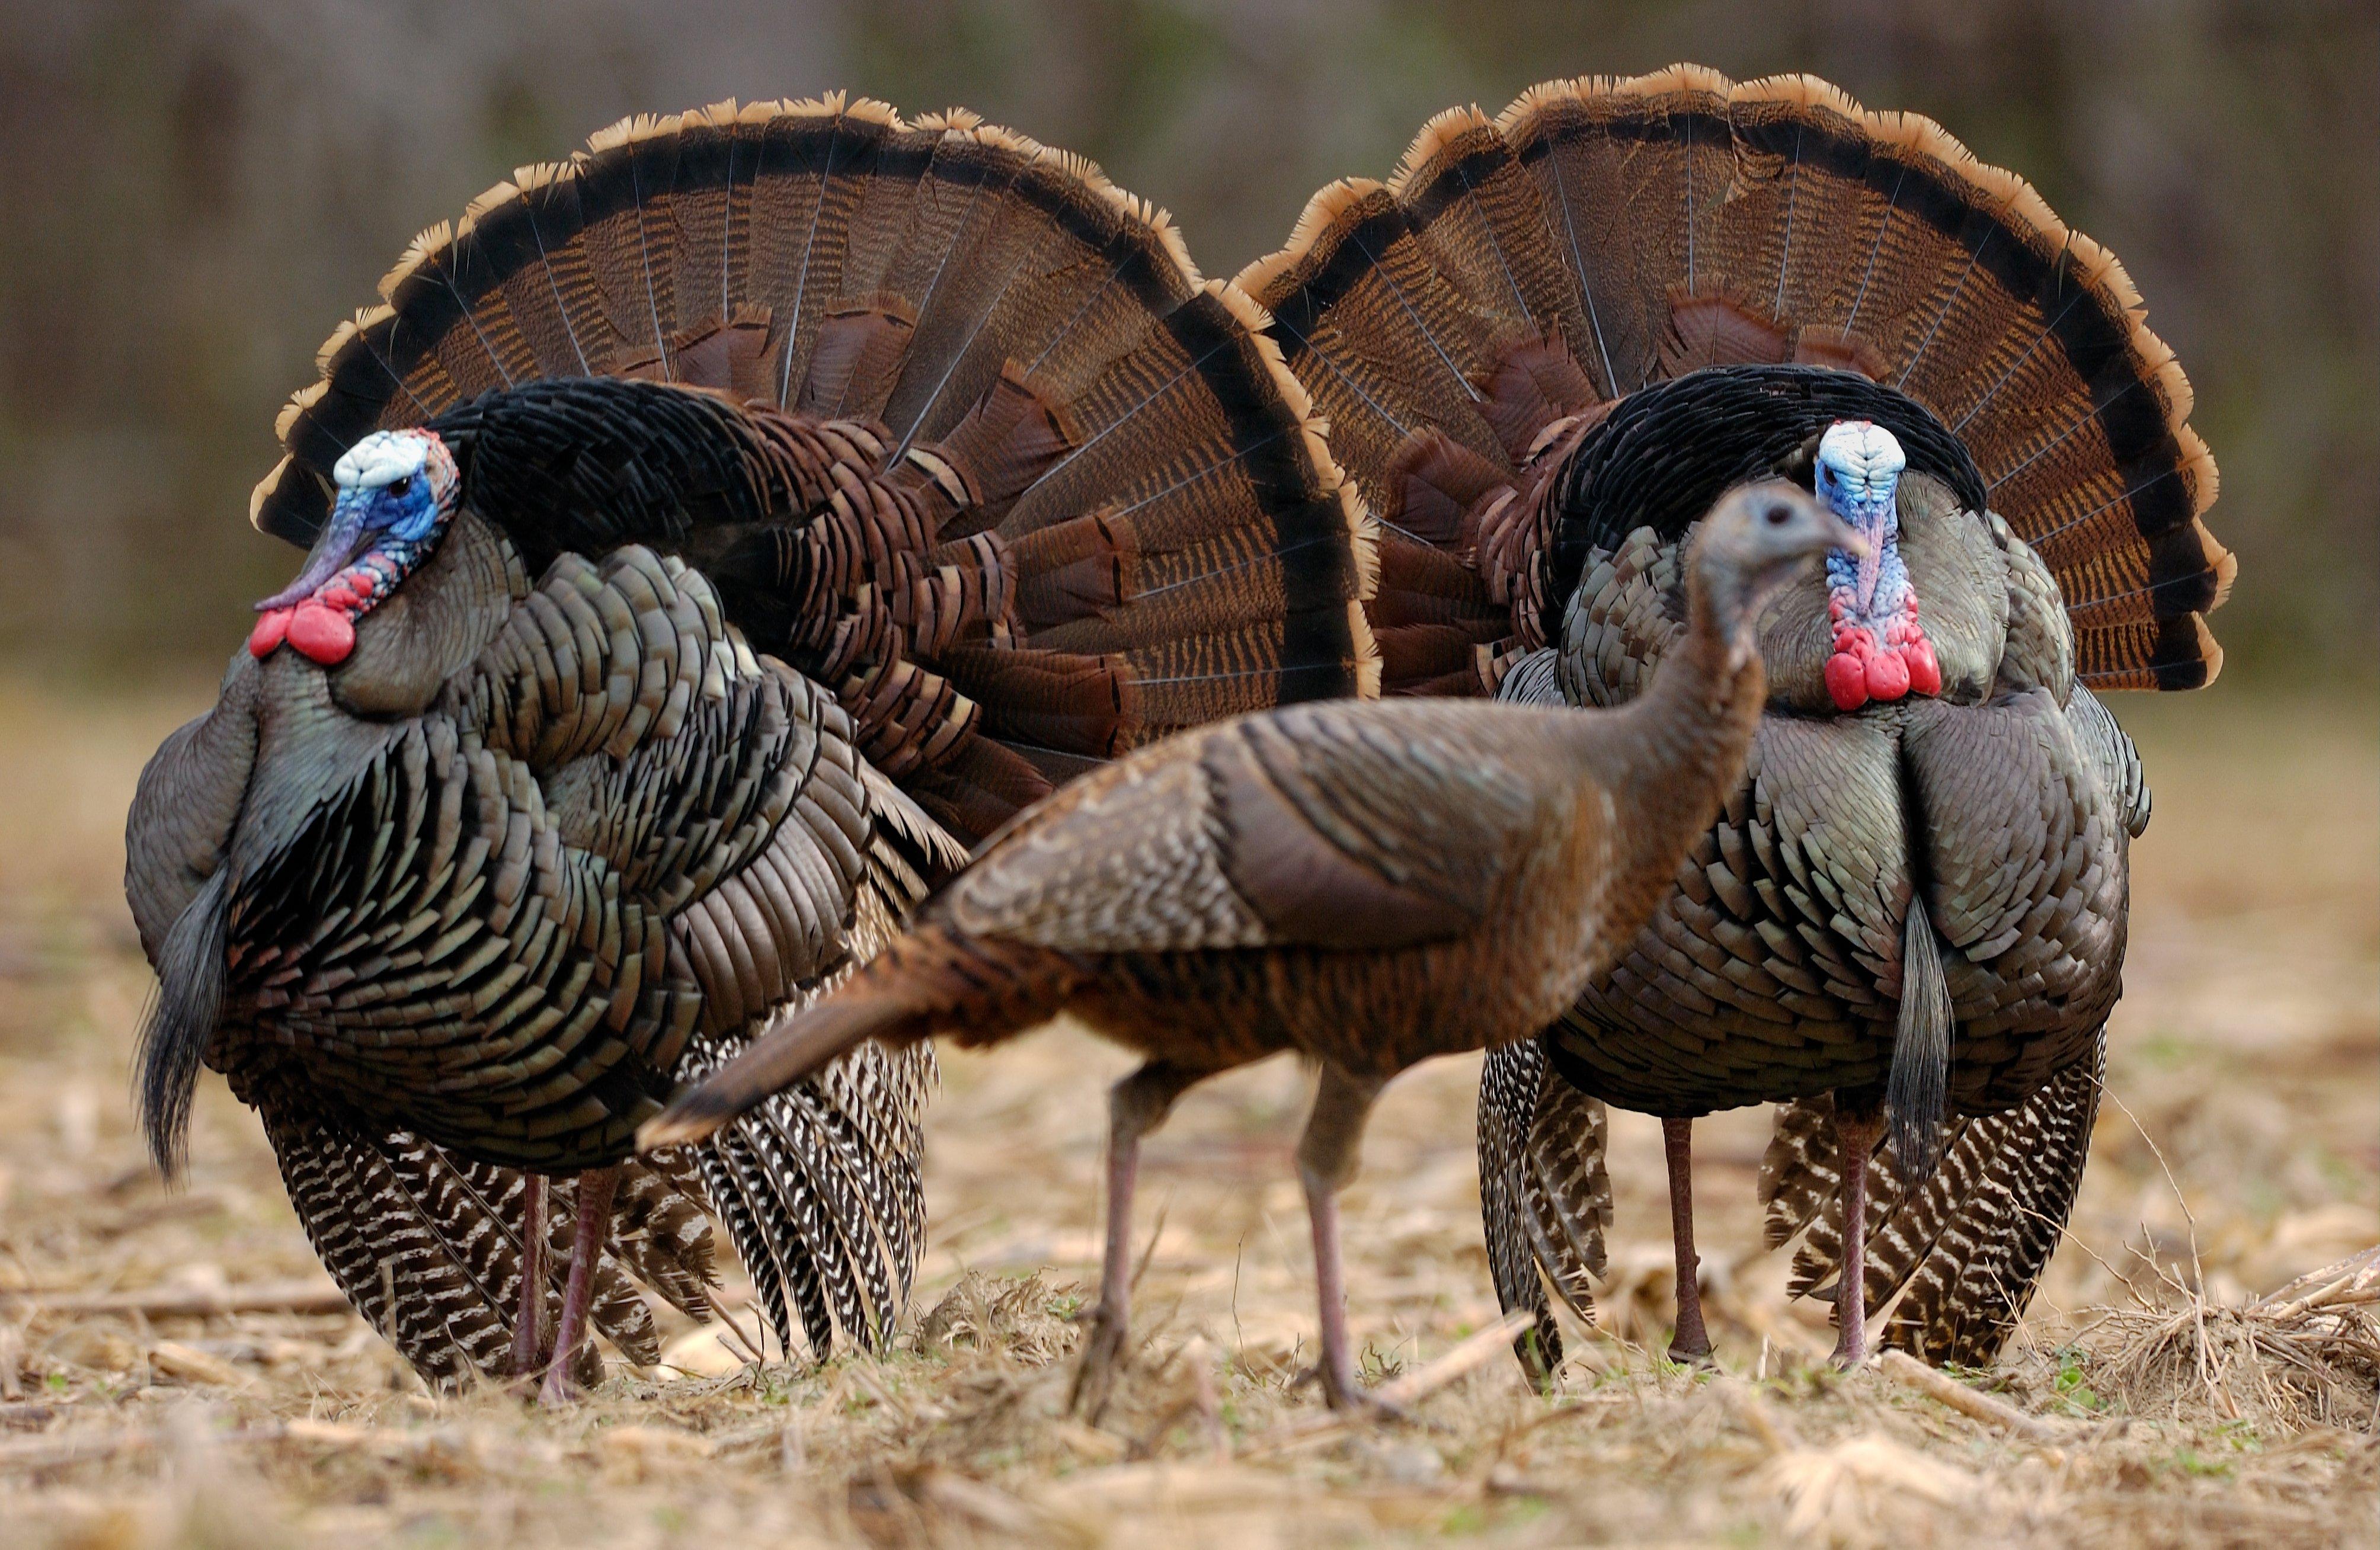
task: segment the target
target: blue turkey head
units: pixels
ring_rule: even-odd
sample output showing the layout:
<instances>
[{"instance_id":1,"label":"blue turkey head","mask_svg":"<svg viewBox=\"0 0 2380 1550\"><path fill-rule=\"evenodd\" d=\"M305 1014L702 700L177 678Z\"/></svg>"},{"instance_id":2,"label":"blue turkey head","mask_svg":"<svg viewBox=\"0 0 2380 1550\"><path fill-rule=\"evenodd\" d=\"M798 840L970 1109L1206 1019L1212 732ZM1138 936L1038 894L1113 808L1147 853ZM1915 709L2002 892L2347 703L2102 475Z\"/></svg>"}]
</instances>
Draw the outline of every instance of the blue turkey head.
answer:
<instances>
[{"instance_id":1,"label":"blue turkey head","mask_svg":"<svg viewBox=\"0 0 2380 1550\"><path fill-rule=\"evenodd\" d=\"M372 433L357 442L334 466L337 494L331 513L299 575L289 587L255 605L261 616L249 641L252 655L264 659L285 641L301 654L326 668L340 663L353 651L356 622L389 595L430 553L455 511L459 479L455 459L438 433L421 428Z\"/></svg>"},{"instance_id":2,"label":"blue turkey head","mask_svg":"<svg viewBox=\"0 0 2380 1550\"><path fill-rule=\"evenodd\" d=\"M1882 426L1863 420L1835 422L1821 437L1814 470L1814 490L1820 502L1868 540L1861 556L1839 549L1828 555L1829 612L1835 639L1825 674L1830 696L1840 709L1852 712L1870 701L1897 701L1909 694L1937 695L1942 684L1938 662L1919 619L1919 602L1899 548L1898 488L1907 459L1896 437Z\"/></svg>"}]
</instances>

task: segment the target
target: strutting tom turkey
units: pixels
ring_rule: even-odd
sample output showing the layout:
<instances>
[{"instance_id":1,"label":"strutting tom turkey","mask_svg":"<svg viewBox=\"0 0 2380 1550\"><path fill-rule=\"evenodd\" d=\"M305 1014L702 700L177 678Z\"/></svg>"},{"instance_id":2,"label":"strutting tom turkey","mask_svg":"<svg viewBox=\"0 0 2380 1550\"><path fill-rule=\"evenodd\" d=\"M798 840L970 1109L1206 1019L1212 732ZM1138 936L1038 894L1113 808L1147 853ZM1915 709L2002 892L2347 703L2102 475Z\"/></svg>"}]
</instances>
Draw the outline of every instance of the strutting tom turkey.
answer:
<instances>
[{"instance_id":1,"label":"strutting tom turkey","mask_svg":"<svg viewBox=\"0 0 2380 1550\"><path fill-rule=\"evenodd\" d=\"M1353 1174L1366 1114L1384 1083L1426 1058L1527 1038L1632 940L1740 772L1765 693L1752 624L1764 599L1830 548L1863 541L1806 495L1774 481L1740 490L1718 503L1687 555L1686 627L1667 673L1630 705L1602 712L1419 699L1293 707L1235 719L1139 751L1024 812L922 910L918 924L821 1001L759 1043L646 1128L649 1144L693 1141L866 1040L907 1047L939 1032L970 1044L998 1043L1069 1010L1148 1062L1113 1089L1103 1290L1075 1394L1096 1415L1125 1338L1137 1147L1183 1091L1208 1076L1291 1048L1320 1064L1318 1094L1297 1156L1312 1227L1320 1314L1322 1386L1334 1408L1362 1402L1346 1326L1336 1194Z\"/></svg>"},{"instance_id":2,"label":"strutting tom turkey","mask_svg":"<svg viewBox=\"0 0 2380 1550\"><path fill-rule=\"evenodd\" d=\"M201 1064L259 1109L308 1233L352 1302L432 1380L525 1369L553 1343L550 1385L601 1370L581 1318L640 1363L656 1354L638 1280L692 1314L708 1313L711 1217L725 1225L781 1342L880 1341L905 1298L924 1230L917 1163L930 1053L859 1050L778 1094L703 1145L628 1161L633 1132L677 1090L877 951L925 890L1009 815L1083 770L1172 731L1277 703L1357 694L1376 671L1360 602L1368 547L1306 405L1243 294L1196 274L1167 221L1082 162L956 112L907 124L883 105L836 97L625 121L565 163L526 168L417 240L279 421L287 454L256 491L255 525L310 551L299 581L263 605L212 711L176 733L150 764L129 820L128 893L163 989L141 1048L141 1102L158 1161L174 1167Z\"/></svg>"},{"instance_id":3,"label":"strutting tom turkey","mask_svg":"<svg viewBox=\"0 0 2380 1550\"><path fill-rule=\"evenodd\" d=\"M2011 1326L2057 1239L2082 1168L2123 947L2127 842L2148 817L2138 760L2095 693L2204 684L2221 662L2204 619L2228 589L2234 563L2199 520L2216 492L2214 464L2187 422L2191 391L2115 258L1923 117L1868 112L1827 84L1799 76L1742 84L1685 66L1643 78L1549 82L1493 118L1462 108L1432 120L1390 183L1335 183L1310 202L1288 248L1245 272L1382 527L1380 587L1369 607L1389 694L1491 695L1530 703L1616 706L1655 685L1682 633L1680 551L1717 491L1744 478L1792 478L1869 536L1873 550L1785 594L1761 624L1770 702L1741 783L1644 932L1537 1042L1490 1055L1480 1097L1481 1183L1492 1267L1505 1304L1547 1309L1542 1279L1583 1310L1610 1211L1600 1099L1665 1117L1681 1270L1680 1354L1702 1351L1685 1146L1693 1115L1759 1100L1786 1101L1762 1181L1773 1242L1806 1229L1796 1287L1841 1280L1845 1358L1860 1354L1864 1308L1904 1292L1884 1338L1935 1358L1986 1358Z\"/></svg>"}]
</instances>

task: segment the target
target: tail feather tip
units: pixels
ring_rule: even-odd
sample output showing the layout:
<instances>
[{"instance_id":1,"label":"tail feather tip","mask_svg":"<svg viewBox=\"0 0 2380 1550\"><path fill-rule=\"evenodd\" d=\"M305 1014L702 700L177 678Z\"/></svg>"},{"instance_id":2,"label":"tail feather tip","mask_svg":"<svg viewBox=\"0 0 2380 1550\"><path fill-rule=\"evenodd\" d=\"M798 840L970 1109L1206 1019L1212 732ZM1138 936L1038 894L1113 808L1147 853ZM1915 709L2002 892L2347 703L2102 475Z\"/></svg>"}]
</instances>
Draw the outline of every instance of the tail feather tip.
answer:
<instances>
[{"instance_id":1,"label":"tail feather tip","mask_svg":"<svg viewBox=\"0 0 2380 1550\"><path fill-rule=\"evenodd\" d=\"M704 1085L682 1096L657 1116L644 1122L637 1132L638 1152L647 1154L668 1147L704 1141L743 1110L741 1106Z\"/></svg>"}]
</instances>

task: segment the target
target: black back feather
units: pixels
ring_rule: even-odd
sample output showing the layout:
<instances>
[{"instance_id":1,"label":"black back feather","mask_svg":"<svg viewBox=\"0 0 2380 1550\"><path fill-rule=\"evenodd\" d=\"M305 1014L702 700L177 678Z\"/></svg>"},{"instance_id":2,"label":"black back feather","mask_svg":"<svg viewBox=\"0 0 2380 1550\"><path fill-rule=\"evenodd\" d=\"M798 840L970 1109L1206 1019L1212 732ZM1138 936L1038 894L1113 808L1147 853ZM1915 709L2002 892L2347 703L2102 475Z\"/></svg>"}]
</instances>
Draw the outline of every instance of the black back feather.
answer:
<instances>
[{"instance_id":1,"label":"black back feather","mask_svg":"<svg viewBox=\"0 0 2380 1550\"><path fill-rule=\"evenodd\" d=\"M1664 538L1679 537L1732 486L1790 468L1808 440L1838 420L1870 420L1891 431L1902 445L1909 469L1942 478L1967 512L1984 512L1987 488L1965 445L1929 410L1911 396L1853 374L1810 365L1713 366L1642 388L1623 399L1585 440L1562 473L1555 527L1543 562L1548 567L1544 639L1561 639L1561 616L1593 549L1615 550L1628 532L1648 526Z\"/></svg>"},{"instance_id":2,"label":"black back feather","mask_svg":"<svg viewBox=\"0 0 2380 1550\"><path fill-rule=\"evenodd\" d=\"M483 394L428 422L455 451L462 478L461 500L507 532L533 573L564 551L602 555L630 540L671 548L696 528L781 519L780 494L768 477L768 456L750 418L719 397L649 381L614 378L552 378Z\"/></svg>"}]
</instances>

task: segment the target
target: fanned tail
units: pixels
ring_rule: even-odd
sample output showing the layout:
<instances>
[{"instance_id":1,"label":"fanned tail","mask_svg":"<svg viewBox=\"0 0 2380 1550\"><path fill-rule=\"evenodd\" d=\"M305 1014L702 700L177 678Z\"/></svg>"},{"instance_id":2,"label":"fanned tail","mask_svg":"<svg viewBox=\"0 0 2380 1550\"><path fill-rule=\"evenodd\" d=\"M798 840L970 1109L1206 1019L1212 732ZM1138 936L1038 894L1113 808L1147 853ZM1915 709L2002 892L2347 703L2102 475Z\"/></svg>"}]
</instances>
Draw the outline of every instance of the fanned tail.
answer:
<instances>
[{"instance_id":1,"label":"fanned tail","mask_svg":"<svg viewBox=\"0 0 2380 1550\"><path fill-rule=\"evenodd\" d=\"M1526 91L1492 122L1472 108L1442 114L1424 127L1390 182L1343 181L1315 196L1285 249L1249 267L1240 280L1275 315L1290 363L1331 423L1333 449L1383 522L1382 587L1374 609L1390 685L1452 691L1444 664L1464 648L1481 663L1475 692L1492 691L1497 659L1544 643L1552 532L1570 509L1544 476L1631 394L1703 369L1800 365L1863 377L1920 406L1970 451L1990 503L2052 570L2074 624L2080 676L2094 687L2180 689L2210 681L2222 659L2204 619L2227 595L2235 563L2200 520L2217 492L2213 458L2187 423L2192 396L2180 366L2143 320L2141 300L2116 258L2061 222L2021 177L1983 164L1930 119L1870 111L1808 76L1735 83L1708 69L1683 65L1640 78L1552 81ZM1479 593L1412 584L1432 562L1405 549L1433 550L1473 574ZM1401 649L1427 622L1435 648Z\"/></svg>"},{"instance_id":2,"label":"fanned tail","mask_svg":"<svg viewBox=\"0 0 2380 1550\"><path fill-rule=\"evenodd\" d=\"M2014 1110L1949 1122L1940 1164L1914 1185L1888 1144L1869 1159L1870 1225L1865 1246L1864 1293L1871 1311L1892 1305L1880 1338L1929 1362L1987 1366L2012 1333L2060 1240L2080 1186L2105 1075L2104 1030L2090 1060L2071 1065ZM1826 1295L1841 1265L1840 1172L1829 1111L1822 1102L1781 1105L1759 1180L1768 1245L1776 1249L1802 1235L1791 1269L1793 1295Z\"/></svg>"},{"instance_id":3,"label":"fanned tail","mask_svg":"<svg viewBox=\"0 0 2380 1550\"><path fill-rule=\"evenodd\" d=\"M1111 186L1093 165L958 113L907 123L884 104L835 97L625 121L567 163L523 169L474 202L462 223L426 231L382 285L384 299L324 345L322 381L298 394L279 427L289 454L258 489L252 515L262 529L302 543L321 524L334 460L365 431L430 422L464 445L465 497L538 560L565 543L596 551L629 539L677 551L711 571L750 640L832 688L859 725L864 752L955 833L971 840L1087 765L1184 727L1288 700L1340 696L1368 688L1378 671L1361 606L1376 565L1355 502L1322 444L1320 424L1243 292L1200 279L1163 215ZM608 376L653 390L624 396L582 385Z\"/></svg>"}]
</instances>

